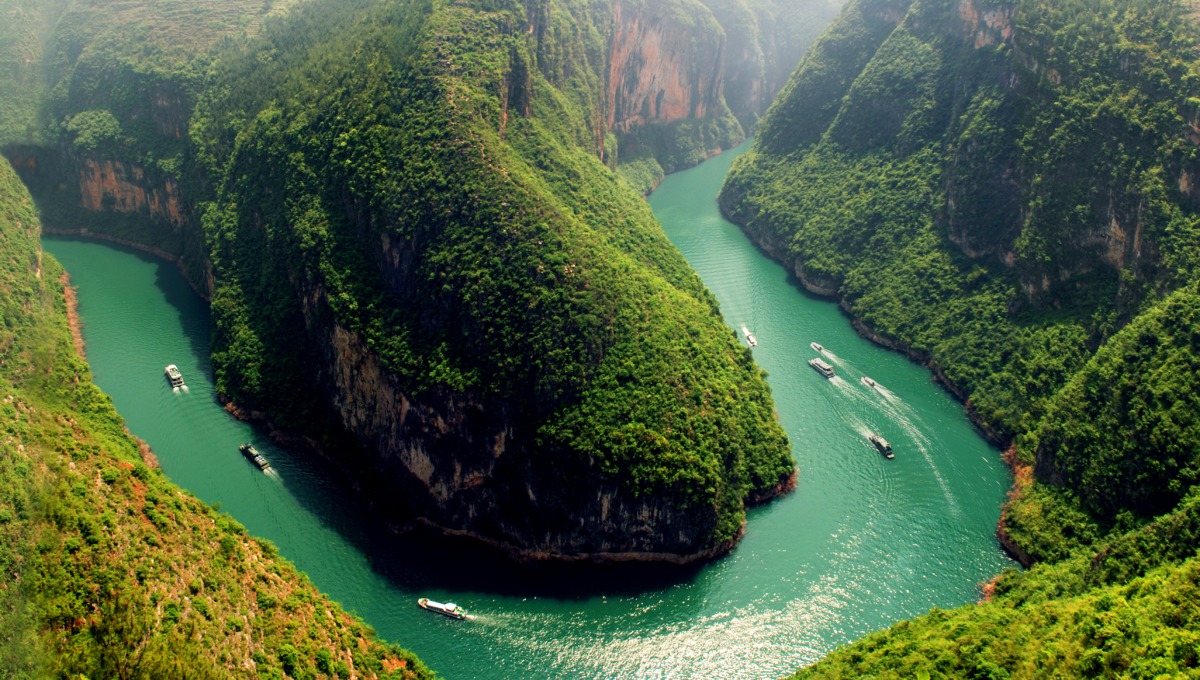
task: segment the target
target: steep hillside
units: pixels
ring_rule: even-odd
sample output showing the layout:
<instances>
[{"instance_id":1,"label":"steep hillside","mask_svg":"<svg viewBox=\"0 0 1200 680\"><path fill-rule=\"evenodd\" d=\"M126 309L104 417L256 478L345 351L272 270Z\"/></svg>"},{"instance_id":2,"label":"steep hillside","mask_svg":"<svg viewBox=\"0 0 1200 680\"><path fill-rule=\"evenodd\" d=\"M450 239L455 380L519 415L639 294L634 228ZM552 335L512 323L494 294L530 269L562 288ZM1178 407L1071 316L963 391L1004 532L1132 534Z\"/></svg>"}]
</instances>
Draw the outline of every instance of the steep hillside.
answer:
<instances>
[{"instance_id":1,"label":"steep hillside","mask_svg":"<svg viewBox=\"0 0 1200 680\"><path fill-rule=\"evenodd\" d=\"M270 412L290 427L331 415L373 455L366 462L409 507L392 509L532 557L694 560L726 549L740 533L746 503L775 495L788 486L793 465L760 374L716 313L715 304L655 224L644 202L621 185L586 147L602 81L588 65L604 63L602 41L569 46L538 35L602 35L595 23L607 15L530 15L518 4L485 12L460 5L415 9L367 2L329 12L316 4L221 63L217 78L232 85L201 101L193 122L199 158L223 182L203 218L217 283L213 295L217 386L241 405ZM556 62L545 55L572 60L546 74L535 65ZM312 394L314 399L277 399L280 394ZM310 32L322 36L316 43L293 38Z\"/></svg>"},{"instance_id":2,"label":"steep hillside","mask_svg":"<svg viewBox=\"0 0 1200 680\"><path fill-rule=\"evenodd\" d=\"M1099 544L1095 556L1082 554L1054 565L1040 565L1022 574L1009 574L997 584L993 602L949 611L935 610L920 618L903 622L833 653L814 666L796 674L794 678L889 678L958 677L1001 678L1072 677L1192 677L1200 666L1200 617L1194 604L1200 596L1200 562L1195 547L1200 536L1196 497L1191 497L1180 509L1129 535Z\"/></svg>"},{"instance_id":3,"label":"steep hillside","mask_svg":"<svg viewBox=\"0 0 1200 680\"><path fill-rule=\"evenodd\" d=\"M350 677L417 678L433 676L411 653L376 641L367 626L324 598L268 543L250 537L236 521L213 510L169 482L156 467L152 455L126 432L109 399L92 384L87 366L76 353L68 330L62 267L40 251L34 205L9 164L0 161L0 313L0 411L5 429L0 448L0 674L7 678L62 677L187 678L270 677Z\"/></svg>"},{"instance_id":4,"label":"steep hillside","mask_svg":"<svg viewBox=\"0 0 1200 680\"><path fill-rule=\"evenodd\" d=\"M739 160L721 195L723 209L815 292L837 297L866 335L928 363L996 441L1009 444L1018 482L1001 524L1001 538L1025 562L1085 563L1154 518L1167 517L1196 486L1199 444L1193 383L1200 350L1195 337L1198 226L1196 193L1197 29L1185 3L1108 0L1103 2L862 0L854 2L811 51L762 123L753 151ZM1195 637L1195 618L1178 606L1196 566L1187 562L1078 589L1019 601L1008 592L1026 576L1002 579L992 606L922 618L839 653L812 674L913 673L1035 673L1037 655L1055 659L1068 675L1195 668L1196 658L1165 648L1163 640ZM1126 633L1119 639L1099 630L1110 623ZM1120 602L1120 623L1111 619L1114 597ZM1176 559L1194 556L1194 539ZM1135 664L1133 649L1150 665Z\"/></svg>"}]
</instances>

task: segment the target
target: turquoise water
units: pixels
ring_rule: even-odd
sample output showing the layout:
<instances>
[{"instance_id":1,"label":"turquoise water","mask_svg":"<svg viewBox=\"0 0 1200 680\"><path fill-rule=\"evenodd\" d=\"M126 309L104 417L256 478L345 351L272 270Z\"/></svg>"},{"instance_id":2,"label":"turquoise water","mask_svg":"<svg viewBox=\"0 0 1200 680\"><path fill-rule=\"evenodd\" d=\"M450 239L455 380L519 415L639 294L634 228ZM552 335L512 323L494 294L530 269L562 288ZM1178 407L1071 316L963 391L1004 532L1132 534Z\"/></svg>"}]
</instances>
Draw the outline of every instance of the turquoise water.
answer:
<instances>
[{"instance_id":1,"label":"turquoise water","mask_svg":"<svg viewBox=\"0 0 1200 680\"><path fill-rule=\"evenodd\" d=\"M519 573L469 553L391 536L319 460L274 446L261 432L228 416L213 399L206 310L172 266L136 252L95 243L46 236L43 246L67 266L77 287L87 353L97 384L111 396L133 432L151 444L167 475L203 500L219 504L255 534L269 538L325 592L371 624L384 636L412 649L446 678L760 678L786 675L840 645L905 617L977 600L980 583L1011 564L997 544L993 532L1009 479L997 452L976 435L956 402L932 383L928 371L859 338L834 304L805 295L785 270L767 259L716 210L715 197L736 150L667 178L649 200L665 229L717 297L731 327L753 331L759 342L753 353L766 372L801 471L796 493L751 512L746 538L733 554L704 567L679 572ZM454 601L471 611L474 618L459 623L416 608L417 596ZM237 445L250 440L272 461L273 473L265 476L240 456ZM839 376L827 381L808 366L816 340ZM897 458L887 462L867 443L867 432L878 431L892 443ZM168 362L180 366L190 390L173 392L161 374ZM876 379L879 389L861 384L863 374Z\"/></svg>"}]
</instances>

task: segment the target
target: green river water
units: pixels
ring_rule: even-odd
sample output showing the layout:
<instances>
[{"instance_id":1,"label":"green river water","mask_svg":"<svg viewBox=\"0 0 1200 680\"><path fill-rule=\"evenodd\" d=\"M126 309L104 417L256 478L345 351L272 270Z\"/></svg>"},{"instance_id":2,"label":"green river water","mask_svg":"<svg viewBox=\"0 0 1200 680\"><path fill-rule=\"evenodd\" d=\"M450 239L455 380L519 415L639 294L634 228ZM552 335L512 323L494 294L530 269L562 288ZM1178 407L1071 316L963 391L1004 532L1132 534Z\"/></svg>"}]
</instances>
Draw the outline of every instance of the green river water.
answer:
<instances>
[{"instance_id":1,"label":"green river water","mask_svg":"<svg viewBox=\"0 0 1200 680\"><path fill-rule=\"evenodd\" d=\"M769 260L718 213L714 198L737 150L667 178L649 200L669 236L716 295L729 325L757 335L756 359L765 370L801 471L796 493L751 512L745 539L731 555L703 567L677 573L596 573L522 574L467 553L390 536L320 460L278 448L260 432L229 417L213 400L206 309L171 265L132 251L90 242L46 236L43 246L68 268L77 287L87 353L97 384L110 395L132 431L151 444L167 476L207 502L219 504L255 534L269 538L323 590L376 628L382 636L410 648L445 678L771 678L790 673L840 645L906 617L977 600L982 582L1012 564L993 536L1009 477L996 452L972 430L959 404L931 382L928 371L858 337L835 304L806 295L783 268ZM454 621L417 609L418 596L457 602L474 615L468 621ZM240 456L237 445L250 440L272 461L273 473L265 476ZM828 381L808 366L816 340L840 376ZM867 431L879 431L894 445L895 459L887 462L867 443ZM180 366L190 391L173 393L161 373L168 362ZM863 374L876 379L879 389L860 383Z\"/></svg>"}]
</instances>

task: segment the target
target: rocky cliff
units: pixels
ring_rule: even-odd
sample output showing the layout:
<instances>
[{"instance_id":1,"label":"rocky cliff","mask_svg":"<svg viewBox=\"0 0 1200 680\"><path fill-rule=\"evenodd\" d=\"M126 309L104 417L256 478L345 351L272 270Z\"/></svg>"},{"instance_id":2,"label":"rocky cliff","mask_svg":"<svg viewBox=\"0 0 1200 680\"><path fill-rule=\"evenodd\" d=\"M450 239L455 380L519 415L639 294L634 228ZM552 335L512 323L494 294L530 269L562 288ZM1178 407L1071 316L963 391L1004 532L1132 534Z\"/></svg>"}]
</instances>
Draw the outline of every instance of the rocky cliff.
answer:
<instances>
[{"instance_id":1,"label":"rocky cliff","mask_svg":"<svg viewBox=\"0 0 1200 680\"><path fill-rule=\"evenodd\" d=\"M606 89L608 129L617 133L622 162L652 158L668 172L695 164L712 153L740 142L753 128L821 28L833 19L841 4L835 0L808 0L797 4L768 0L674 0L658 3L619 0L614 3Z\"/></svg>"},{"instance_id":2,"label":"rocky cliff","mask_svg":"<svg viewBox=\"0 0 1200 680\"><path fill-rule=\"evenodd\" d=\"M663 5L614 4L614 23L607 88L608 129L627 134L635 128L653 123L664 125L691 118L701 119L719 116L724 99L723 49L725 40L719 25L708 16L702 5L682 6L676 10L687 13L679 17L663 11Z\"/></svg>"},{"instance_id":3,"label":"rocky cliff","mask_svg":"<svg viewBox=\"0 0 1200 680\"><path fill-rule=\"evenodd\" d=\"M418 521L492 543L519 557L696 560L727 550L740 533L746 503L763 501L789 488L793 467L757 371L714 314L715 306L633 196L622 197L601 165L572 146L606 128L617 132L621 149L637 148L647 129L667 130L703 155L741 136L722 98L724 31L704 4L685 0L664 5L533 3L486 11L456 6L433 12L413 8L398 22L383 3L361 0L339 12L321 3L294 13L251 47L231 45L206 91L185 51L142 69L143 45L123 53L106 19L88 43L87 7L65 7L73 33L53 35L57 145L9 148L52 224L138 245L180 258L197 288L212 298L217 331L214 361L219 390L238 406L314 436L336 460L347 435L364 454L338 462L388 484L375 487L397 521ZM389 41L388 56L349 80L314 82L318 98L280 92L296 82L295 65L324 52L339 54L330 64L359 63L331 37L375 55ZM373 122L361 116L388 99L373 71L388 62L421 84L405 110ZM670 339L699 320L703 331L687 346ZM309 35L308 53L292 35ZM308 395L285 404L277 394Z\"/></svg>"}]
</instances>

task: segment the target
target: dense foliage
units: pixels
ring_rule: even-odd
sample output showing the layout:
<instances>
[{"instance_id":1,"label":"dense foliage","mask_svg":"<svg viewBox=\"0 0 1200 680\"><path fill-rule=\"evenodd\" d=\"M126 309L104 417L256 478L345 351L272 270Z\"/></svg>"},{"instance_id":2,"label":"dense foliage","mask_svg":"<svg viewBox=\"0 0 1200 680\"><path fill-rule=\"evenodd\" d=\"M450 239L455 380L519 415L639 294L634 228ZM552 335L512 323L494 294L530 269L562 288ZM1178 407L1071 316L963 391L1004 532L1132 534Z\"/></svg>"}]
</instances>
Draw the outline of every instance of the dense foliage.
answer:
<instances>
[{"instance_id":1,"label":"dense foliage","mask_svg":"<svg viewBox=\"0 0 1200 680\"><path fill-rule=\"evenodd\" d=\"M94 387L87 366L75 352L67 325L60 266L40 251L34 205L10 165L0 165L0 420L5 426L0 448L0 674L7 678L62 677L177 678L277 677L344 678L352 677L417 678L433 676L411 653L376 641L370 628L326 599L267 542L249 537L242 526L172 485L153 464L153 458L126 431L109 398Z\"/></svg>"},{"instance_id":2,"label":"dense foliage","mask_svg":"<svg viewBox=\"0 0 1200 680\"><path fill-rule=\"evenodd\" d=\"M195 286L212 294L215 378L223 395L285 427L302 429L327 445L345 441L329 384L313 369L334 324L362 338L407 396L432 402L464 401L511 420L515 446L536 452L542 473L619 488L632 497L658 495L704 511L711 528L703 547L719 546L739 533L747 500L768 497L786 483L794 468L760 373L720 319L714 301L659 231L647 206L599 160L616 160L618 140L603 128L613 4L558 0L551 2L233 2L210 8L184 2L106 3L64 1L43 7L42 67L47 91L39 107L38 138L57 145L16 148L47 223L70 229L86 218L89 229L176 255ZM690 27L717 46L724 39L716 15L736 16L761 65L797 52L800 37L758 43L756 21L811 19L807 8L780 9L772 0L741 4L679 0L638 7ZM75 178L124 173L131 194L171 184L187 214L181 225L141 211L82 214ZM673 164L689 164L741 138L740 123L725 109L720 116L674 124L654 152ZM650 155L638 182L652 184L663 167Z\"/></svg>"},{"instance_id":3,"label":"dense foliage","mask_svg":"<svg viewBox=\"0 0 1200 680\"><path fill-rule=\"evenodd\" d=\"M1197 427L1196 251L1200 244L1194 127L1200 92L1196 56L1200 35L1185 3L1142 0L965 2L860 0L818 42L764 121L753 151L739 160L722 194L722 207L768 249L791 262L807 285L837 296L876 338L928 361L996 440L1012 443L1018 483L1002 523L1006 537L1024 557L1051 565L1000 580L993 604L925 616L840 651L810 671L816 677L1031 676L1050 667L1065 675L1195 673L1199 623L1191 606L1196 570L1194 528L1180 531L1177 544L1161 538L1193 515L1200 433ZM1096 578L1118 548L1139 567L1114 569Z\"/></svg>"},{"instance_id":4,"label":"dense foliage","mask_svg":"<svg viewBox=\"0 0 1200 680\"><path fill-rule=\"evenodd\" d=\"M767 494L790 476L792 464L760 373L719 317L713 300L657 227L645 204L588 150L604 52L595 18L569 2L536 19L515 3L494 3L493 9L365 3L309 6L264 32L262 39L223 59L212 76L228 86L207 93L191 125L200 160L220 182L220 198L206 206L204 222L219 280L212 301L217 330L214 360L219 388L242 404L271 409L283 423L312 422L317 399L273 399L278 394L315 393L303 368L311 353L299 296L280 282L322 292L337 323L362 335L410 395L464 393L514 414L517 429L536 433L537 466L596 466L602 477L636 494L663 494L719 509L713 546L739 532L745 499ZM537 19L552 22L532 34L592 36L576 45L537 41L512 29ZM385 266L395 252L407 253L404 267Z\"/></svg>"}]
</instances>

